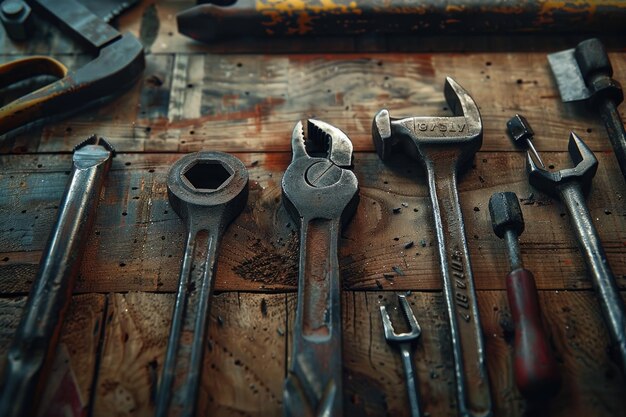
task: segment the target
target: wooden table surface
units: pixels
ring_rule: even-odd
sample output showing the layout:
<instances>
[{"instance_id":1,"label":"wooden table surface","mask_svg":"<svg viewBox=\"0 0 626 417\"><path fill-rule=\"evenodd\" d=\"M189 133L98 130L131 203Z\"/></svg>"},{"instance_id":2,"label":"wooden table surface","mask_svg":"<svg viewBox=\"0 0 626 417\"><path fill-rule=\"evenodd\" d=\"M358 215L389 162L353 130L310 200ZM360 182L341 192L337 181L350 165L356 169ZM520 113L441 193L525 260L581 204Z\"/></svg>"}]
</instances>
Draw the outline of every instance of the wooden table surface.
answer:
<instances>
[{"instance_id":1,"label":"wooden table surface","mask_svg":"<svg viewBox=\"0 0 626 417\"><path fill-rule=\"evenodd\" d=\"M400 357L384 340L378 305L396 303L395 294L407 292L423 332L415 352L420 390L427 416L456 416L450 342L427 187L416 162L408 160L386 167L374 152L370 128L373 115L383 107L398 115L446 115L443 80L450 75L469 91L480 107L484 126L484 142L471 167L460 178L459 189L478 297L496 416L522 416L527 407L513 383L511 318L506 299L504 277L509 272L504 244L491 230L487 200L496 191L515 191L520 198L527 227L520 241L524 264L535 273L543 316L563 379L558 397L541 408L549 416L622 416L626 407L626 382L612 356L607 333L563 204L530 187L526 179L524 155L507 137L504 123L517 112L526 116L536 132L535 142L549 168L568 166L567 142L570 129L576 131L596 153L600 165L587 201L619 287L626 290L626 189L604 128L596 117L561 102L545 54L574 45L585 36L447 37L372 37L292 41L228 41L210 46L195 43L176 33L175 12L191 5L192 1L143 2L120 19L119 26L138 35L148 50L143 78L128 92L104 104L0 141L0 369L32 282L68 178L72 147L92 133L107 137L119 151L107 179L66 322L48 395L75 385L82 409L95 416L148 416L152 414L181 260L185 227L167 202L166 175L173 162L189 151L216 150L234 153L250 171L250 195L247 207L225 234L219 253L199 408L199 415L280 415L295 309L299 235L281 204L280 178L290 160L290 134L295 121L312 116L334 124L349 134L356 150L354 169L359 181L361 201L356 214L341 236L340 262L343 285L344 394L347 415L406 416L407 400ZM89 60L71 39L43 23L32 42L15 45L0 31L0 63L25 55L51 54L73 67ZM606 38L617 79L626 83L626 52L618 37ZM4 103L24 92L25 85L3 92ZM66 371L71 378L58 383Z\"/></svg>"}]
</instances>

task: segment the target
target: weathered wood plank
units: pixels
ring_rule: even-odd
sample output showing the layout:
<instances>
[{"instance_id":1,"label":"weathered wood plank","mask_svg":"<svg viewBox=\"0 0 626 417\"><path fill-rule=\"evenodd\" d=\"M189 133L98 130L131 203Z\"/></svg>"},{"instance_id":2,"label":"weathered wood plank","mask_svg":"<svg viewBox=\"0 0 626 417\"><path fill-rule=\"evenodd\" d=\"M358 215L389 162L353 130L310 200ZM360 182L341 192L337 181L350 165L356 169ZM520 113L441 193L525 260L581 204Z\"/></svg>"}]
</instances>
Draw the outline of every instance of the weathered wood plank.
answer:
<instances>
[{"instance_id":1,"label":"weathered wood plank","mask_svg":"<svg viewBox=\"0 0 626 417\"><path fill-rule=\"evenodd\" d=\"M71 407L73 412L86 412L91 396L92 383L96 370L96 362L103 321L106 300L104 295L96 294L81 294L73 297L61 331L61 338L58 346L54 364L51 369L45 391L39 401L40 415L45 416L50 412L58 409L60 404ZM8 349L20 319L27 297L0 298L0 376L5 365Z\"/></svg>"},{"instance_id":2,"label":"weathered wood plank","mask_svg":"<svg viewBox=\"0 0 626 417\"><path fill-rule=\"evenodd\" d=\"M230 415L240 413L248 415L277 415L280 407L282 382L285 366L285 340L286 322L285 295L263 295L227 293L212 298L210 326L198 407L199 415ZM97 386L97 394L94 407L94 416L150 416L154 414L154 403L166 348L174 299L171 295L141 293L111 294L113 299L105 331L105 340Z\"/></svg>"},{"instance_id":3,"label":"weathered wood plank","mask_svg":"<svg viewBox=\"0 0 626 417\"><path fill-rule=\"evenodd\" d=\"M577 131L594 150L611 152L611 148L604 129L598 118L561 102L544 53L395 54L298 55L285 56L192 54L188 55L159 54L147 56L147 67L142 80L132 89L111 102L68 118L2 141L0 151L4 153L25 152L67 152L83 138L95 132L109 138L120 152L189 152L208 148L231 152L274 151L288 152L291 129L298 119L313 116L329 121L346 131L359 151L372 151L371 124L373 116L382 108L389 108L393 116L422 115L444 115L448 113L443 94L444 76L452 76L470 92L481 108L484 126L483 151L511 151L515 149L506 135L505 122L517 112L524 114L535 128L537 148L546 151L565 151L570 130ZM611 55L616 79L626 80L626 53L616 53Z\"/></svg>"},{"instance_id":4,"label":"weathered wood plank","mask_svg":"<svg viewBox=\"0 0 626 417\"><path fill-rule=\"evenodd\" d=\"M209 344L206 353L199 415L280 415L283 380L285 376L287 347L290 341L296 295L233 293L223 293L212 298ZM599 309L591 291L558 292L541 291L540 300L547 327L563 378L562 388L556 398L546 406L550 416L619 416L626 405L624 379L608 354L608 335L601 321ZM164 334L168 328L173 299L170 294L113 294L117 301L106 327L108 334L103 355L94 415L151 415L155 381L164 353ZM379 305L397 306L394 292L343 292L344 368L345 407L347 415L407 415L404 376L398 352L388 345L383 336ZM434 416L455 416L455 396L448 328L442 296L437 292L414 292L408 297L424 332L415 347L415 359L424 411ZM513 383L510 315L504 291L480 291L479 300L496 416L523 416L525 404ZM124 386L124 394L135 400L136 407L119 408L128 403L104 391L104 374L115 381L115 386Z\"/></svg>"},{"instance_id":5,"label":"weathered wood plank","mask_svg":"<svg viewBox=\"0 0 626 417\"><path fill-rule=\"evenodd\" d=\"M176 154L129 154L116 157L108 179L76 287L77 292L138 291L174 291L177 285L185 233L182 223L167 201L166 175L172 163L181 156ZM355 160L355 171L360 183L361 200L355 217L343 233L340 258L344 287L354 289L439 289L440 280L428 193L423 176L411 161L399 161L397 166L384 166L374 153L358 153ZM517 154L480 152L471 170L460 179L460 196L477 287L483 289L502 289L508 268L504 244L492 233L487 201L494 191L513 190L522 200L526 229L520 240L526 266L535 272L538 286L543 289L573 289L590 287L563 205L532 189L527 183L523 158ZM238 154L250 171L250 195L247 207L226 233L221 245L216 280L216 290L276 291L294 289L298 256L297 236L290 218L281 204L280 178L290 159L290 154ZM70 155L0 156L0 188L5 190L0 199L0 290L6 293L26 292L35 275L40 256L55 218L58 202L64 190L70 163ZM625 185L609 178L621 178L611 155L599 153L600 167L587 201L611 265L620 285L625 287L626 261L624 242L626 238ZM568 162L564 153L547 153L545 163L562 166ZM394 273L394 279L383 278L385 273ZM398 267L404 275L393 272Z\"/></svg>"},{"instance_id":6,"label":"weathered wood plank","mask_svg":"<svg viewBox=\"0 0 626 417\"><path fill-rule=\"evenodd\" d=\"M157 393L157 385L168 336L173 299L172 295L162 295L129 293L129 294L109 294L109 307L104 332L104 339L96 385L93 412L94 416L152 415L154 400Z\"/></svg>"}]
</instances>

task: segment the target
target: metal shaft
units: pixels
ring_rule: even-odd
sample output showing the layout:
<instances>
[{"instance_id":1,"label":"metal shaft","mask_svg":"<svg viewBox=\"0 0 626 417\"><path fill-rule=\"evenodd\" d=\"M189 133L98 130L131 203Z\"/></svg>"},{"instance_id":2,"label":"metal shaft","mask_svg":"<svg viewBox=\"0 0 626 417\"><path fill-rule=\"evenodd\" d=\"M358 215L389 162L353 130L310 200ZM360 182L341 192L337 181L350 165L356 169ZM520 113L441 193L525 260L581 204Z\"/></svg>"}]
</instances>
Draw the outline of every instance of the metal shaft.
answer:
<instances>
[{"instance_id":1,"label":"metal shaft","mask_svg":"<svg viewBox=\"0 0 626 417\"><path fill-rule=\"evenodd\" d=\"M626 133L619 112L615 103L611 99L606 99L599 104L599 113L604 123L622 174L626 180Z\"/></svg>"},{"instance_id":2,"label":"metal shaft","mask_svg":"<svg viewBox=\"0 0 626 417\"><path fill-rule=\"evenodd\" d=\"M573 181L559 187L559 194L569 213L571 221L594 287L599 294L599 303L611 337L619 351L622 370L626 376L626 316L623 302L613 274L611 270L603 248L587 207L580 185Z\"/></svg>"},{"instance_id":3,"label":"metal shaft","mask_svg":"<svg viewBox=\"0 0 626 417\"><path fill-rule=\"evenodd\" d=\"M190 224L181 268L176 300L172 317L172 322L156 406L156 416L185 416L192 417L196 415L196 407L204 354L204 343L206 335L210 306L210 298L213 285L213 275L219 239L219 227L217 222L213 228L196 228Z\"/></svg>"},{"instance_id":4,"label":"metal shaft","mask_svg":"<svg viewBox=\"0 0 626 417\"><path fill-rule=\"evenodd\" d=\"M70 303L75 280L80 268L82 257L88 238L88 232L92 226L105 177L111 165L112 152L97 144L89 144L76 150L73 156L73 166L70 180L61 201L57 219L42 255L38 273L33 285L22 317L9 350L3 378L3 388L0 397L0 415L4 417L33 415L46 381L48 372L55 354L65 314Z\"/></svg>"},{"instance_id":5,"label":"metal shaft","mask_svg":"<svg viewBox=\"0 0 626 417\"><path fill-rule=\"evenodd\" d=\"M300 228L300 254L297 307L294 331L292 357L284 392L284 416L327 416L340 417L343 413L342 380L343 376L342 357L341 307L339 265L337 252L341 226L339 219L308 219L304 218Z\"/></svg>"},{"instance_id":6,"label":"metal shaft","mask_svg":"<svg viewBox=\"0 0 626 417\"><path fill-rule=\"evenodd\" d=\"M523 267L517 233L514 230L510 229L505 232L504 237L507 249L508 256L511 270L515 270Z\"/></svg>"},{"instance_id":7,"label":"metal shaft","mask_svg":"<svg viewBox=\"0 0 626 417\"><path fill-rule=\"evenodd\" d=\"M420 417L421 415L420 411L416 377L417 373L415 367L413 359L411 343L401 343L400 348L401 356L405 374L408 398L409 398L410 414L411 417Z\"/></svg>"},{"instance_id":8,"label":"metal shaft","mask_svg":"<svg viewBox=\"0 0 626 417\"><path fill-rule=\"evenodd\" d=\"M444 293L450 324L455 375L457 390L457 404L460 416L491 416L491 398L484 349L473 277L464 228L464 224L458 196L456 176L456 164L443 161L433 162L434 156L425 162L428 175L429 189L438 243L438 253L444 284Z\"/></svg>"}]
</instances>

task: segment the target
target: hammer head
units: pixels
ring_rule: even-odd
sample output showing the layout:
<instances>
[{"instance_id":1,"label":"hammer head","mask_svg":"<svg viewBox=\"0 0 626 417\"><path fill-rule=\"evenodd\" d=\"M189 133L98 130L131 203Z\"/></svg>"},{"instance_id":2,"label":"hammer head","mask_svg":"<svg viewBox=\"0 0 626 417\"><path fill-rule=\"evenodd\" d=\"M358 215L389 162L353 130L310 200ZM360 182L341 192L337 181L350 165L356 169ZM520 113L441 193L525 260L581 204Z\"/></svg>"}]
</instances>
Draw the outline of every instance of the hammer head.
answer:
<instances>
[{"instance_id":1,"label":"hammer head","mask_svg":"<svg viewBox=\"0 0 626 417\"><path fill-rule=\"evenodd\" d=\"M450 117L412 117L401 119L390 118L389 110L384 109L378 112L373 120L372 133L375 146L381 159L386 160L392 153L397 152L401 146L414 158L425 157L421 149L430 146L436 147L450 145L463 149L460 159L470 159L480 147L482 142L482 123L478 107L467 91L451 78L447 76L444 88L444 94L449 107L454 115Z\"/></svg>"},{"instance_id":2,"label":"hammer head","mask_svg":"<svg viewBox=\"0 0 626 417\"><path fill-rule=\"evenodd\" d=\"M588 189L597 170L598 162L594 154L578 135L571 131L568 146L568 151L575 167L552 172L547 171L538 167L533 160L528 152L527 155L527 170L529 177L529 181L531 185L546 193L558 196L559 189L569 183L579 183L583 190Z\"/></svg>"}]
</instances>

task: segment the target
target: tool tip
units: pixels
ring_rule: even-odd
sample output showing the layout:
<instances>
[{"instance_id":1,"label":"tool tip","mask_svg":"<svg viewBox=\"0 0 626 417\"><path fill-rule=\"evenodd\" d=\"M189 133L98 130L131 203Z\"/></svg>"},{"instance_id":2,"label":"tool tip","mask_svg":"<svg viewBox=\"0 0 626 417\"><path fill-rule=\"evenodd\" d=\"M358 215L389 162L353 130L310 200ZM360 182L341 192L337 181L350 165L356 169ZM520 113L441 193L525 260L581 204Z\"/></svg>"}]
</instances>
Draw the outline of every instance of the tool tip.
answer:
<instances>
[{"instance_id":1,"label":"tool tip","mask_svg":"<svg viewBox=\"0 0 626 417\"><path fill-rule=\"evenodd\" d=\"M73 151L75 152L80 149L86 146L91 145L101 146L108 150L114 157L116 153L115 149L112 144L102 137L101 137L94 134L89 137L74 147Z\"/></svg>"}]
</instances>

